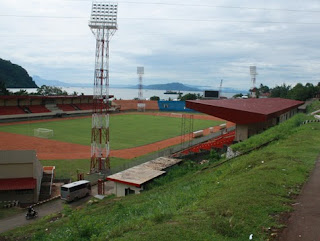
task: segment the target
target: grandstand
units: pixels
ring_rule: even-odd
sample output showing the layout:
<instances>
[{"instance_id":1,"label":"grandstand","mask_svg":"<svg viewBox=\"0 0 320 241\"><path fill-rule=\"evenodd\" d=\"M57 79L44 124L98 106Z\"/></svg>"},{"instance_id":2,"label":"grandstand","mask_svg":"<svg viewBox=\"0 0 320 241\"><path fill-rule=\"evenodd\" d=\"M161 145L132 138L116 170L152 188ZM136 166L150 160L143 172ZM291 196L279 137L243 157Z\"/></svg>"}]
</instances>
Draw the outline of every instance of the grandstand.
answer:
<instances>
[{"instance_id":1,"label":"grandstand","mask_svg":"<svg viewBox=\"0 0 320 241\"><path fill-rule=\"evenodd\" d=\"M26 113L21 107L17 106L0 106L0 115L11 115L20 114L24 114Z\"/></svg>"},{"instance_id":2,"label":"grandstand","mask_svg":"<svg viewBox=\"0 0 320 241\"><path fill-rule=\"evenodd\" d=\"M93 95L82 95L80 96L0 96L0 122L16 121L25 120L49 118L68 116L74 116L89 115L92 113L93 105ZM116 100L112 101L108 111L113 112L136 110L138 101L136 100ZM157 101L142 101L145 103L147 111L158 111L159 109ZM114 97L110 95L109 98Z\"/></svg>"},{"instance_id":3,"label":"grandstand","mask_svg":"<svg viewBox=\"0 0 320 241\"><path fill-rule=\"evenodd\" d=\"M136 112L137 108L138 100L113 100L112 102L119 106L121 106L120 110L122 111L126 111L135 110ZM141 102L145 104L145 110L148 111L157 111L159 110L158 101L150 101L142 100Z\"/></svg>"},{"instance_id":4,"label":"grandstand","mask_svg":"<svg viewBox=\"0 0 320 241\"><path fill-rule=\"evenodd\" d=\"M31 105L29 106L25 106L26 109L27 107L30 111L30 113L46 113L51 111L48 109L43 105Z\"/></svg>"},{"instance_id":5,"label":"grandstand","mask_svg":"<svg viewBox=\"0 0 320 241\"><path fill-rule=\"evenodd\" d=\"M72 111L79 110L79 108L78 108L72 104L57 104L57 107L63 111Z\"/></svg>"}]
</instances>

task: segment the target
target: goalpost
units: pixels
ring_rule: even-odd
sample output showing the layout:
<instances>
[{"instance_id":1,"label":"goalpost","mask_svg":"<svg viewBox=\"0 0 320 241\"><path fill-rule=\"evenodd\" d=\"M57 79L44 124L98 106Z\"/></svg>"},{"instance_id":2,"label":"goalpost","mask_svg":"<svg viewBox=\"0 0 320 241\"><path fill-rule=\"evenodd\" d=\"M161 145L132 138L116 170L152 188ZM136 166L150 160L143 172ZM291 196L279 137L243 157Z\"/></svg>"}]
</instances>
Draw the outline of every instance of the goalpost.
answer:
<instances>
[{"instance_id":1,"label":"goalpost","mask_svg":"<svg viewBox=\"0 0 320 241\"><path fill-rule=\"evenodd\" d=\"M38 129L34 129L34 136L42 138L49 138L53 137L54 133L53 130L44 128L36 128Z\"/></svg>"}]
</instances>

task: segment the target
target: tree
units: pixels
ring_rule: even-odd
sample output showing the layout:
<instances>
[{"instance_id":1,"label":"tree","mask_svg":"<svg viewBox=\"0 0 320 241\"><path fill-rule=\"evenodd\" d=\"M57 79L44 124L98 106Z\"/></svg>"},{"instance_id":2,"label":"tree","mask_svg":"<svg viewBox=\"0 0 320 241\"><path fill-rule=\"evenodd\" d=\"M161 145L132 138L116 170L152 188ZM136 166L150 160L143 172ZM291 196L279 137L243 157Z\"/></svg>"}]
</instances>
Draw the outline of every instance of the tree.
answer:
<instances>
[{"instance_id":1,"label":"tree","mask_svg":"<svg viewBox=\"0 0 320 241\"><path fill-rule=\"evenodd\" d=\"M269 93L270 92L270 88L269 87L262 84L260 84L260 87L258 89L260 93Z\"/></svg>"},{"instance_id":2,"label":"tree","mask_svg":"<svg viewBox=\"0 0 320 241\"><path fill-rule=\"evenodd\" d=\"M292 88L289 92L289 98L297 100L305 101L306 100L312 98L318 93L319 89L318 87L313 85L312 83L308 83L304 86L300 83L297 84L297 85Z\"/></svg>"},{"instance_id":3,"label":"tree","mask_svg":"<svg viewBox=\"0 0 320 241\"><path fill-rule=\"evenodd\" d=\"M200 99L201 98L200 94L189 93L185 95L183 95L180 99L181 101L192 100Z\"/></svg>"},{"instance_id":4,"label":"tree","mask_svg":"<svg viewBox=\"0 0 320 241\"><path fill-rule=\"evenodd\" d=\"M289 91L288 96L291 99L299 100L303 101L307 99L308 97L308 89L300 83L298 83Z\"/></svg>"},{"instance_id":5,"label":"tree","mask_svg":"<svg viewBox=\"0 0 320 241\"><path fill-rule=\"evenodd\" d=\"M158 101L160 100L160 97L156 96L153 96L149 98L151 99L149 100Z\"/></svg>"},{"instance_id":6,"label":"tree","mask_svg":"<svg viewBox=\"0 0 320 241\"><path fill-rule=\"evenodd\" d=\"M288 93L291 88L291 86L289 85L284 84L281 86L277 86L271 90L271 97L277 97L284 98L288 98Z\"/></svg>"},{"instance_id":7,"label":"tree","mask_svg":"<svg viewBox=\"0 0 320 241\"><path fill-rule=\"evenodd\" d=\"M6 86L4 81L0 81L0 95L10 95L10 91L7 90Z\"/></svg>"},{"instance_id":8,"label":"tree","mask_svg":"<svg viewBox=\"0 0 320 241\"><path fill-rule=\"evenodd\" d=\"M25 90L19 90L19 91L12 93L15 95L21 96L25 95L29 95L29 93Z\"/></svg>"},{"instance_id":9,"label":"tree","mask_svg":"<svg viewBox=\"0 0 320 241\"><path fill-rule=\"evenodd\" d=\"M37 94L39 95L50 96L67 95L69 94L67 92L62 90L62 88L51 86L42 85L41 87L37 89Z\"/></svg>"},{"instance_id":10,"label":"tree","mask_svg":"<svg viewBox=\"0 0 320 241\"><path fill-rule=\"evenodd\" d=\"M237 94L232 97L234 98L240 98L244 95L241 93L239 94Z\"/></svg>"}]
</instances>

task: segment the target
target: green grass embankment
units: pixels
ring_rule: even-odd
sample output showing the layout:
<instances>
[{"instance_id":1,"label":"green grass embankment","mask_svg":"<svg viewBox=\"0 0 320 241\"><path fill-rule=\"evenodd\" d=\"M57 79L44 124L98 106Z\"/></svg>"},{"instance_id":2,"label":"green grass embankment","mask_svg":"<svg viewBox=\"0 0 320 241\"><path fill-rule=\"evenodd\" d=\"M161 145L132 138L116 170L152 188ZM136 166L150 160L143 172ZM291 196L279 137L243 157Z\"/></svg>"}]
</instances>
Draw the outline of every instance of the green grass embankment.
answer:
<instances>
[{"instance_id":1,"label":"green grass embankment","mask_svg":"<svg viewBox=\"0 0 320 241\"><path fill-rule=\"evenodd\" d=\"M310 105L307 106L307 113L311 113L315 111L320 110L320 101L318 100L313 101Z\"/></svg>"},{"instance_id":2,"label":"green grass embankment","mask_svg":"<svg viewBox=\"0 0 320 241\"><path fill-rule=\"evenodd\" d=\"M179 118L161 116L145 115L110 115L110 141L112 150L130 148L144 145L167 139L173 137L181 135L181 119ZM34 129L39 128L44 128L54 130L54 136L50 139L66 142L85 145L90 145L91 141L91 118L80 118L78 119L68 119L55 121L41 122L25 124L15 124L3 126L0 126L0 131L32 136L34 135ZM194 119L194 130L198 130L218 125L224 122L222 121L204 120Z\"/></svg>"},{"instance_id":3,"label":"green grass embankment","mask_svg":"<svg viewBox=\"0 0 320 241\"><path fill-rule=\"evenodd\" d=\"M287 122L282 124L282 128L291 130L288 134L282 133L279 139L262 148L231 160L215 168L214 164L200 165L193 165L188 162L171 170L169 174L153 184L150 189L139 195L134 195L123 198L109 198L87 206L80 210L71 210L67 207L64 211L64 217L50 223L52 216L38 221L31 225L2 234L13 240L24 237L34 240L156 240L204 240L231 241L248 240L251 233L255 240L266 240L271 236L266 230L270 227L280 227L279 216L284 212L290 212L293 195L298 194L302 184L306 181L319 153L320 147L320 123L314 123L301 126L294 124L305 117L300 115ZM276 126L268 133L255 136L261 138L263 143L279 134Z\"/></svg>"}]
</instances>

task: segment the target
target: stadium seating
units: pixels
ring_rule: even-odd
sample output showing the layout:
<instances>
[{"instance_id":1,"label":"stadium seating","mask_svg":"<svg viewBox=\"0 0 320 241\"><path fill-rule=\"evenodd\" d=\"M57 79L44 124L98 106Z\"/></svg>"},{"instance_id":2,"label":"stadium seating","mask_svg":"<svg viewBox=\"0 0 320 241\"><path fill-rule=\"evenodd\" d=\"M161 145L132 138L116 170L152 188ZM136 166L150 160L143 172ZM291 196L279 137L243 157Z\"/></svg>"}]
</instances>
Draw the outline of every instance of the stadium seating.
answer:
<instances>
[{"instance_id":1,"label":"stadium seating","mask_svg":"<svg viewBox=\"0 0 320 241\"><path fill-rule=\"evenodd\" d=\"M186 155L190 153L197 153L201 151L202 150L210 150L213 148L215 148L222 149L224 145L228 145L227 146L231 145L235 138L235 131L231 131L229 132L224 134L210 141L193 146L181 152L181 153Z\"/></svg>"},{"instance_id":2,"label":"stadium seating","mask_svg":"<svg viewBox=\"0 0 320 241\"><path fill-rule=\"evenodd\" d=\"M26 114L26 113L21 107L17 106L0 106L0 115L9 115L22 114Z\"/></svg>"},{"instance_id":3,"label":"stadium seating","mask_svg":"<svg viewBox=\"0 0 320 241\"><path fill-rule=\"evenodd\" d=\"M51 112L51 111L47 109L44 105L30 105L32 106L27 106L28 108L31 112L32 113L42 113Z\"/></svg>"},{"instance_id":4,"label":"stadium seating","mask_svg":"<svg viewBox=\"0 0 320 241\"><path fill-rule=\"evenodd\" d=\"M121 106L121 111L130 110L137 110L137 105L139 101L137 100L113 100L114 103ZM159 110L158 102L156 101L144 101L142 102L146 104L145 109L146 110Z\"/></svg>"},{"instance_id":5,"label":"stadium seating","mask_svg":"<svg viewBox=\"0 0 320 241\"><path fill-rule=\"evenodd\" d=\"M77 107L81 110L92 110L93 108L93 104L85 103L81 103L83 104L75 104L76 108Z\"/></svg>"},{"instance_id":6,"label":"stadium seating","mask_svg":"<svg viewBox=\"0 0 320 241\"><path fill-rule=\"evenodd\" d=\"M75 111L76 110L74 106L70 104L57 104L57 107L62 110L65 111Z\"/></svg>"}]
</instances>

